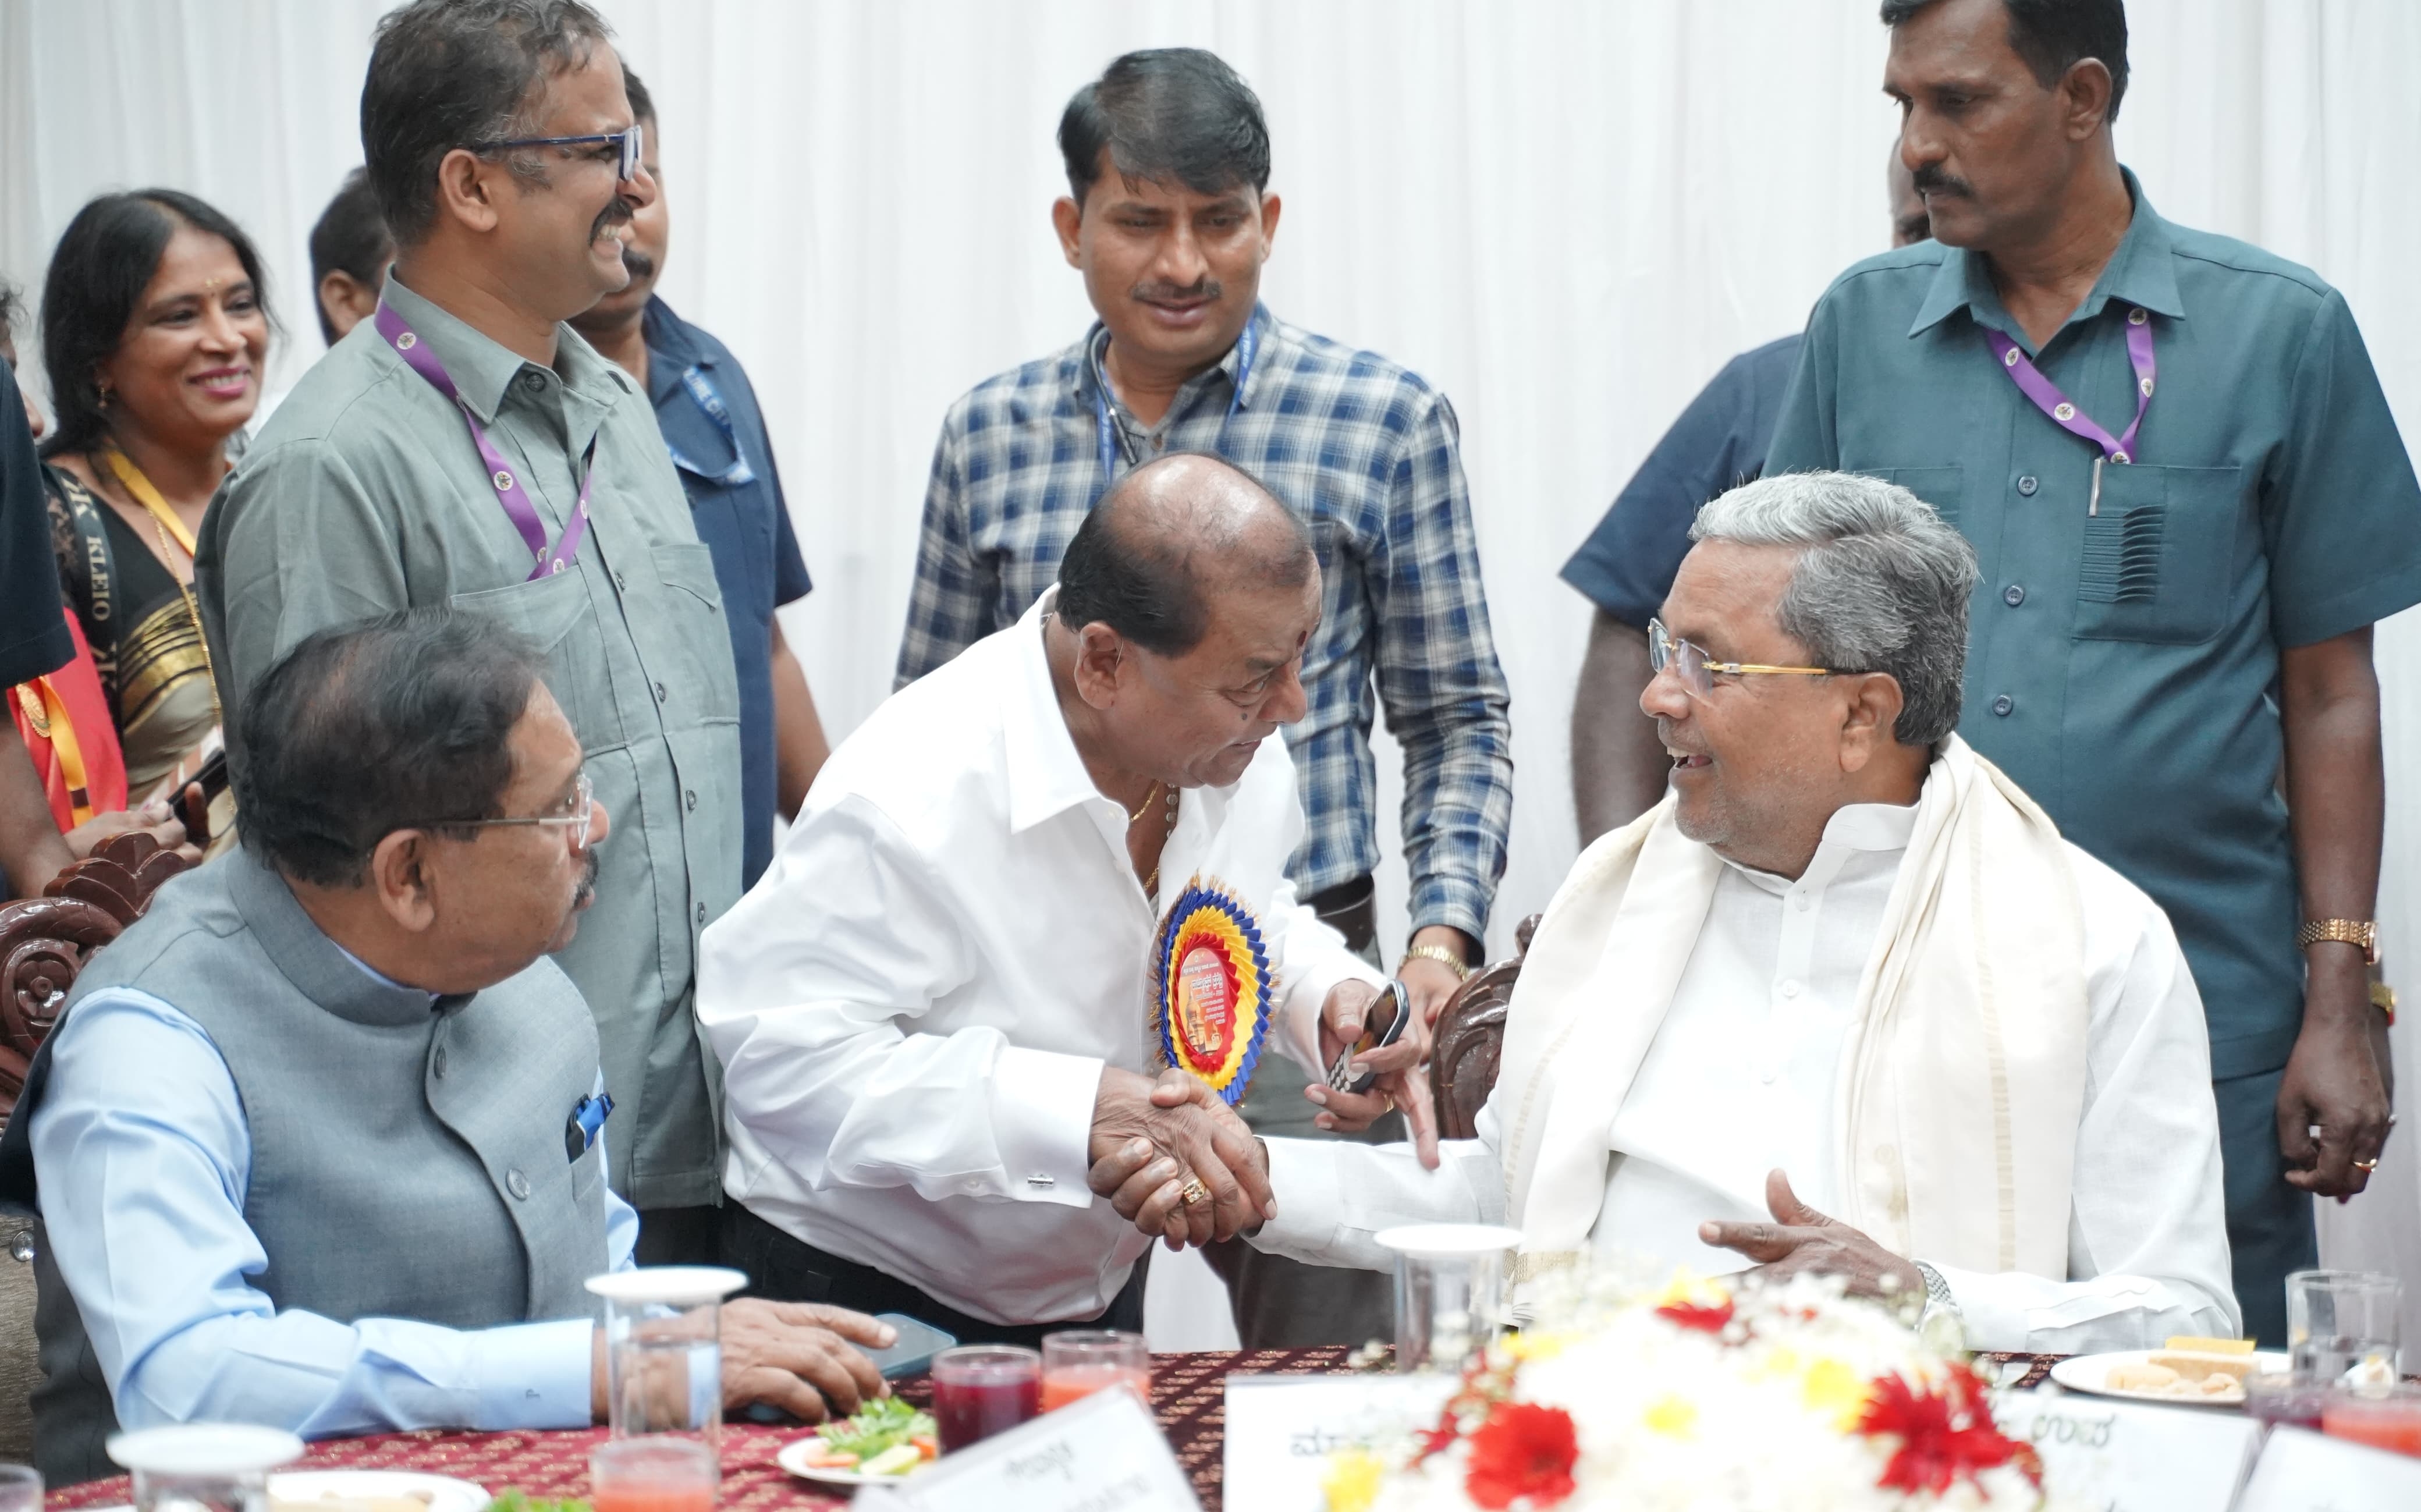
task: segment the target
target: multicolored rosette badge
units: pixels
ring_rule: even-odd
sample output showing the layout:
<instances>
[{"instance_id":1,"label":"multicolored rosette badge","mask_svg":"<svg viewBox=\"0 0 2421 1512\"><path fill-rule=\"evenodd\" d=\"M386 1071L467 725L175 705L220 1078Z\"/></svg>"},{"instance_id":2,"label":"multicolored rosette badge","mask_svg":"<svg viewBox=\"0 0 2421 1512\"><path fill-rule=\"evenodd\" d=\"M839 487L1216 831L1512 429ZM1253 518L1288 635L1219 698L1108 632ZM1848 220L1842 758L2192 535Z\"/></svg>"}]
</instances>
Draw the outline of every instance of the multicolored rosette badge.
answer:
<instances>
[{"instance_id":1,"label":"multicolored rosette badge","mask_svg":"<svg viewBox=\"0 0 2421 1512\"><path fill-rule=\"evenodd\" d=\"M1154 955L1157 1030L1166 1062L1201 1079L1232 1106L1242 1098L1251 1079L1268 1026L1271 974L1260 933L1251 913L1226 887L1195 876L1179 895L1164 919Z\"/></svg>"}]
</instances>

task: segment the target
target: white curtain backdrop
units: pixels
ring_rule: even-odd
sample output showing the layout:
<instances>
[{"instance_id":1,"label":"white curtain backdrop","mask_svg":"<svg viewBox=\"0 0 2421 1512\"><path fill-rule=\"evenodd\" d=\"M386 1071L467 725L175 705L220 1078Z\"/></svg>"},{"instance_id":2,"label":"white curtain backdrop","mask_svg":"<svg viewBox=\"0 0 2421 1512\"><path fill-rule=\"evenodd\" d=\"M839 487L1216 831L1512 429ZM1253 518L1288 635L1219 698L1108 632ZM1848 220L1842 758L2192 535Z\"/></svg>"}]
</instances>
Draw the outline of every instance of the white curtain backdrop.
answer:
<instances>
[{"instance_id":1,"label":"white curtain backdrop","mask_svg":"<svg viewBox=\"0 0 2421 1512\"><path fill-rule=\"evenodd\" d=\"M834 736L844 736L889 690L928 460L945 403L978 379L1072 340L1090 314L1046 224L1063 181L1052 134L1066 97L1121 50L1182 42L1216 48L1257 86L1268 109L1286 217L1265 293L1286 318L1404 361L1445 388L1457 405L1500 650L1513 687L1519 803L1492 943L1544 904L1574 853L1566 729L1588 609L1554 574L1669 421L1730 354L1795 329L1832 274L1887 242L1882 178L1896 117L1878 88L1886 40L1871 0L604 0L626 55L656 92L675 232L664 292L742 356L765 405L817 592L785 618ZM0 0L0 273L38 289L50 244L95 191L161 183L198 193L246 224L265 248L285 328L272 387L288 385L318 353L304 242L339 176L358 162L357 91L380 0ZM2161 212L2309 263L2347 292L2407 436L2421 435L2420 99L2421 8L2406 0L2134 0L2132 86L2116 134ZM2409 615L2380 631L2391 782L2382 933L2420 1014L2421 621ZM2366 1199L2322 1213L2331 1258L2404 1272L2408 1336L2421 1343L2421 1170L2413 1128L2394 1142ZM1380 893L1400 940L1404 874L1393 860ZM2401 1082L2421 1087L2415 1031L2398 1032ZM1386 846L1401 788L1387 750Z\"/></svg>"}]
</instances>

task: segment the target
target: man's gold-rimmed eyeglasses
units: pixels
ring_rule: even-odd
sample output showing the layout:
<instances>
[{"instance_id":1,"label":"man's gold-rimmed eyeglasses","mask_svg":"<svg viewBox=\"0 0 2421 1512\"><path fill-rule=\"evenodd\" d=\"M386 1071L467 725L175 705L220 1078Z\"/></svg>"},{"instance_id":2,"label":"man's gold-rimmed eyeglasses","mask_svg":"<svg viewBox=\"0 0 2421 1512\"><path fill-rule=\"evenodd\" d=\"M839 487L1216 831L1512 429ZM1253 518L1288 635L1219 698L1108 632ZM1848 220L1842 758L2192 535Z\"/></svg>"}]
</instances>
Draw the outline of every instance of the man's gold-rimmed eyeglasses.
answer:
<instances>
[{"instance_id":1,"label":"man's gold-rimmed eyeglasses","mask_svg":"<svg viewBox=\"0 0 2421 1512\"><path fill-rule=\"evenodd\" d=\"M1775 675L1822 677L1844 675L1835 668L1758 664L1709 660L1704 649L1686 640L1674 638L1659 619L1651 619L1648 628L1648 647L1652 671L1659 675L1672 669L1687 693L1703 700L1712 695L1714 676Z\"/></svg>"},{"instance_id":2,"label":"man's gold-rimmed eyeglasses","mask_svg":"<svg viewBox=\"0 0 2421 1512\"><path fill-rule=\"evenodd\" d=\"M439 830L466 830L494 827L531 826L558 831L567 836L574 852L585 852L588 847L594 805L593 784L585 771L578 774L571 794L551 813L545 815L470 820L446 820L428 826Z\"/></svg>"}]
</instances>

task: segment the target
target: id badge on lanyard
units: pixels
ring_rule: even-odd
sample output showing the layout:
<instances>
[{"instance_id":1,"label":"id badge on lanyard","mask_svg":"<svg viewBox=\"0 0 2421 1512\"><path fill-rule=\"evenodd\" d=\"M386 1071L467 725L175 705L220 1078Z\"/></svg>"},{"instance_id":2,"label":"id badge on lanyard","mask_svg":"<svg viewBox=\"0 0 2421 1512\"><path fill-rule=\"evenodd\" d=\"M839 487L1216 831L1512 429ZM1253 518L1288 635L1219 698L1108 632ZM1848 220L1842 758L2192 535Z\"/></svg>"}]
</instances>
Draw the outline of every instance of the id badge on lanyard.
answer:
<instances>
[{"instance_id":1,"label":"id badge on lanyard","mask_svg":"<svg viewBox=\"0 0 2421 1512\"><path fill-rule=\"evenodd\" d=\"M694 365L682 372L680 381L695 403L717 428L726 440L734 460L728 467L717 471L693 460L667 440L667 449L676 467L721 487L741 487L757 480L737 438L736 428L726 404L701 366Z\"/></svg>"},{"instance_id":2,"label":"id badge on lanyard","mask_svg":"<svg viewBox=\"0 0 2421 1512\"><path fill-rule=\"evenodd\" d=\"M470 410L441 361L397 311L382 300L374 320L375 328L405 364L457 406L466 425L504 511L530 551L535 564L525 582L562 573L576 560L587 526L589 491L594 478L595 437L583 456L581 481L574 508L559 538L550 545L544 525L532 500L506 459Z\"/></svg>"},{"instance_id":3,"label":"id badge on lanyard","mask_svg":"<svg viewBox=\"0 0 2421 1512\"><path fill-rule=\"evenodd\" d=\"M1092 391L1097 413L1097 441L1102 477L1101 491L1105 491L1117 474L1117 464L1124 453L1119 429L1109 404L1106 381L1097 363ZM1257 324L1250 320L1237 342L1238 364L1233 382L1230 401L1223 417L1217 448L1224 456L1226 429L1237 412L1255 359L1257 338Z\"/></svg>"}]
</instances>

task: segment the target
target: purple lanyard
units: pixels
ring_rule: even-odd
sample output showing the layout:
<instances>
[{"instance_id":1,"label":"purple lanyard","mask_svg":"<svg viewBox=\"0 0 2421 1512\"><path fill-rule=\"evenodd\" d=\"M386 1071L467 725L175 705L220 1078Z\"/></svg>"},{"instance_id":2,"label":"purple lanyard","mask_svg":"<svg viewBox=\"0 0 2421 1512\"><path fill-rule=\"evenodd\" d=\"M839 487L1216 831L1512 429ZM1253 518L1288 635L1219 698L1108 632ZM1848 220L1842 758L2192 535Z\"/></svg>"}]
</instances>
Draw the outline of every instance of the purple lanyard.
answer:
<instances>
[{"instance_id":1,"label":"purple lanyard","mask_svg":"<svg viewBox=\"0 0 2421 1512\"><path fill-rule=\"evenodd\" d=\"M461 396L443 364L392 306L382 301L373 320L379 333L412 369L458 406L488 471L502 507L533 554L535 565L526 581L561 573L576 559L586 531L596 441L593 437L583 460L583 475L574 510L551 551L542 521L523 487Z\"/></svg>"},{"instance_id":2,"label":"purple lanyard","mask_svg":"<svg viewBox=\"0 0 2421 1512\"><path fill-rule=\"evenodd\" d=\"M2156 368L2153 338L2148 311L2136 306L2127 316L2126 344L2136 381L2137 401L2134 417L2122 435L2115 437L2088 416L2039 370L2008 335L1994 328L1985 327L1986 338L2010 378L2034 405L2062 429L2097 445L2088 513L2097 516L2102 462L2132 464L2136 437L2154 391Z\"/></svg>"}]
</instances>

